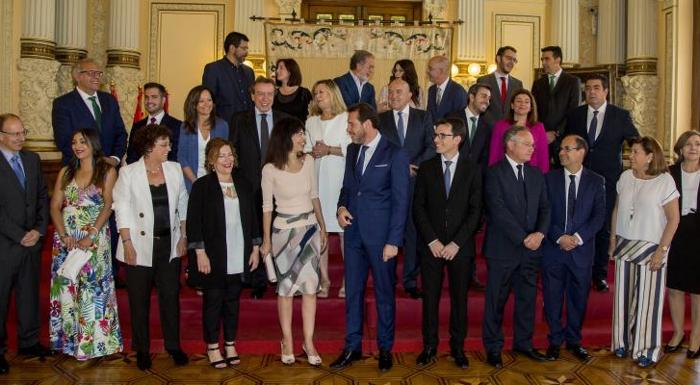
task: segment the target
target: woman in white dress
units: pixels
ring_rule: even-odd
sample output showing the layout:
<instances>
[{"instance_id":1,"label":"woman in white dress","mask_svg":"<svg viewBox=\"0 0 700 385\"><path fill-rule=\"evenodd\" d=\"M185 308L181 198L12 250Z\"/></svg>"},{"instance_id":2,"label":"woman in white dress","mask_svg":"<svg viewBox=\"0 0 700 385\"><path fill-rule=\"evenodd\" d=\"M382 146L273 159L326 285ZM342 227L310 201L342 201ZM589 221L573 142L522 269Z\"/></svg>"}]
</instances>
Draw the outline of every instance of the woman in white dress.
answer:
<instances>
[{"instance_id":1,"label":"woman in white dress","mask_svg":"<svg viewBox=\"0 0 700 385\"><path fill-rule=\"evenodd\" d=\"M343 230L338 224L335 216L339 195L343 180L345 165L346 147L352 141L347 132L347 112L340 91L332 79L318 80L312 88L313 99L310 106L308 118L306 122L306 145L305 152L310 152L315 159L320 202L328 232L338 233L340 237L341 253L343 255ZM317 296L321 298L327 298L330 286L330 281L328 271L328 247L321 257L320 269L321 273L321 289ZM339 297L344 297L344 282L339 292Z\"/></svg>"}]
</instances>

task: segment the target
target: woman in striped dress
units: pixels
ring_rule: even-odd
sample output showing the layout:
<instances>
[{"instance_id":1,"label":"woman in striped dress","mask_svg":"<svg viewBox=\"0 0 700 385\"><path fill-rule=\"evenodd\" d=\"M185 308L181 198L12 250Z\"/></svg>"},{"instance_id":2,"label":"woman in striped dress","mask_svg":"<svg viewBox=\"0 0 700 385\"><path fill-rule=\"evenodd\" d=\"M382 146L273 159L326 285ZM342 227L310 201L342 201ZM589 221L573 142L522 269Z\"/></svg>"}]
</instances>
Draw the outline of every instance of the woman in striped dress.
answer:
<instances>
[{"instance_id":1,"label":"woman in striped dress","mask_svg":"<svg viewBox=\"0 0 700 385\"><path fill-rule=\"evenodd\" d=\"M617 184L618 198L612 215L609 253L616 266L612 343L612 350L617 357L623 358L629 355L641 367L648 367L658 362L662 348L661 337L667 254L679 222L678 191L670 174L660 145L654 138L646 136L632 141L630 160L631 169L623 172Z\"/></svg>"}]
</instances>

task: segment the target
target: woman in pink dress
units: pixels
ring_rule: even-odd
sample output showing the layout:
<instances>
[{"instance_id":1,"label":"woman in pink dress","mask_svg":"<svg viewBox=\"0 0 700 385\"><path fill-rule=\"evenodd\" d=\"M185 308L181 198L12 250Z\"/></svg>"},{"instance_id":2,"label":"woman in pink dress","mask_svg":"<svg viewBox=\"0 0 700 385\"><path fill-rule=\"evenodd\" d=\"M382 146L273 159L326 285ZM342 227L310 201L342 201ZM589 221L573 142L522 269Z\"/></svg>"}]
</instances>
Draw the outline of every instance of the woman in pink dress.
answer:
<instances>
[{"instance_id":1,"label":"woman in pink dress","mask_svg":"<svg viewBox=\"0 0 700 385\"><path fill-rule=\"evenodd\" d=\"M538 121L536 103L531 92L525 89L521 89L514 92L511 98L511 110L508 118L496 122L492 130L489 154L488 165L490 166L504 158L504 151L503 138L504 134L511 126L516 125L527 127L530 131L534 139L534 143L535 147L529 164L538 168L544 173L549 172L549 162L548 143L545 129L542 123Z\"/></svg>"}]
</instances>

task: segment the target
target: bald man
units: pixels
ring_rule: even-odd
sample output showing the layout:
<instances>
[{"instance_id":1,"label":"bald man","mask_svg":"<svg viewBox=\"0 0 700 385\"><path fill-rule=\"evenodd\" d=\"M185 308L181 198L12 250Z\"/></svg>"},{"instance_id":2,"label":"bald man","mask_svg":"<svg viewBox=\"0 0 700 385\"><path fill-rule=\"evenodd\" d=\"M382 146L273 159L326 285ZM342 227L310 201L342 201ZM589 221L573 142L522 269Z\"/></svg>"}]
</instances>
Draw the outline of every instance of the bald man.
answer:
<instances>
[{"instance_id":1,"label":"bald man","mask_svg":"<svg viewBox=\"0 0 700 385\"><path fill-rule=\"evenodd\" d=\"M430 114L434 123L449 114L456 112L463 111L467 106L467 93L463 87L450 79L450 63L448 58L444 56L435 56L429 60L427 70L427 75L430 81L433 85L428 89L428 99L427 110Z\"/></svg>"}]
</instances>

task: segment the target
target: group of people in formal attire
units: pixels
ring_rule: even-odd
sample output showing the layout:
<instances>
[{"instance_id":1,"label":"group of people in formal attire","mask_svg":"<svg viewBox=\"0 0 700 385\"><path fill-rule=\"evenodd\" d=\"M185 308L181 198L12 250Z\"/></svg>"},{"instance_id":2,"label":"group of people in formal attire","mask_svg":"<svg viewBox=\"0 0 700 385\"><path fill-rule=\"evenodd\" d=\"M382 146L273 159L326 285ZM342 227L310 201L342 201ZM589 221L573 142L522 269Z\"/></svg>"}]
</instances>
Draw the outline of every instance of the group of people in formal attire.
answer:
<instances>
[{"instance_id":1,"label":"group of people in formal attire","mask_svg":"<svg viewBox=\"0 0 700 385\"><path fill-rule=\"evenodd\" d=\"M535 361L558 360L562 345L581 361L590 358L581 341L589 290L607 291L607 261L615 260L615 283L611 349L617 357L631 357L643 368L658 362L661 352L675 353L683 342L685 293L691 293L693 320L686 356L700 356L700 288L693 274L699 268L697 243L700 172L700 133L688 130L676 142L677 162L669 168L659 143L653 137L640 137L627 111L608 103L608 79L598 74L585 80L585 105L580 105L580 80L561 68L562 50L554 45L542 49L543 76L528 90L510 74L517 61L517 49L507 46L497 50L497 71L481 78L467 90L449 77L449 60L443 56L431 57L426 73L433 86L421 91L414 64L406 59L395 62L390 81L377 96L369 80L374 72L374 55L364 50L355 51L346 75L317 81L310 91L302 86L301 67L291 58L277 60L274 79L258 77L244 64L249 38L234 31L225 38L226 56L205 66L201 83L186 95L183 122L164 111L167 92L161 83L144 84L144 106L149 115L126 132L115 98L99 90L102 72L94 59L79 60L72 71L76 89L54 100L52 119L55 141L64 158L49 202L38 155L23 148L27 133L18 115L0 114L0 170L7 185L0 192L0 247L5 267L0 274L0 373L7 373L5 328L11 291L16 293L19 354L43 356L55 350L84 361L124 350L115 290L116 266L125 266L132 344L140 370L151 368L149 322L151 291L156 287L164 345L176 365L189 363L180 341L180 292L181 258L185 254L187 283L201 291L203 335L210 365L218 369L241 364L236 344L241 291L247 285L256 299L264 295L269 280L276 283L282 363L290 365L296 361L292 323L294 297L301 296L303 331L302 349L310 365L323 365L314 343L317 298L329 297L328 233L338 233L344 262L344 281L337 295L345 299L346 336L342 354L329 366L341 369L362 358L366 281L371 272L376 297L378 366L384 372L393 366L397 256L402 248L402 283L407 296L422 300L423 347L416 364L428 365L437 358L439 305L445 269L448 277L450 301L449 354L460 369L470 366L463 349L467 331L468 288L484 289L475 276L476 234L485 228L484 253L488 267L482 335L488 364L502 367L504 307L512 292L515 298L513 350ZM41 246L50 221L54 224L49 300L49 348L39 345L38 287ZM538 274L541 278L549 345L544 355L532 346ZM675 334L664 348L661 342L662 318L666 286ZM625 140L631 145L630 169L623 172L622 151Z\"/></svg>"}]
</instances>

